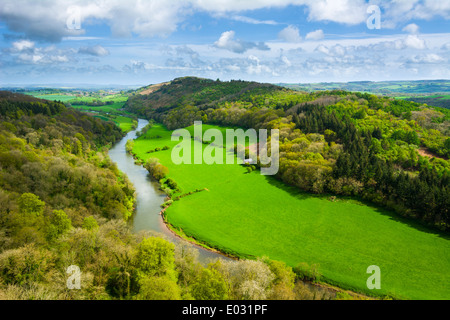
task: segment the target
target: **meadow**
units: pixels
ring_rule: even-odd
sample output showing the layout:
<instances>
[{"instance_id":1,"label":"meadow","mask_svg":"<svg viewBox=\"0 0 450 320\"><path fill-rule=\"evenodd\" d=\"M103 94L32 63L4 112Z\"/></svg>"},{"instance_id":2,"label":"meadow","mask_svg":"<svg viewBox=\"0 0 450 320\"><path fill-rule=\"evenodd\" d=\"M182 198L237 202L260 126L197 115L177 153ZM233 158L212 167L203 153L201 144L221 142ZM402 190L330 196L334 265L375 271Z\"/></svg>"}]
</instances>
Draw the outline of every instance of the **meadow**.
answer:
<instances>
[{"instance_id":1,"label":"meadow","mask_svg":"<svg viewBox=\"0 0 450 320\"><path fill-rule=\"evenodd\" d=\"M339 197L334 201L328 196L316 196L304 193L285 185L274 178L262 176L258 171L247 173L246 167L239 165L174 165L171 159L171 153L178 143L171 141L171 132L161 125L156 125L135 142L133 151L140 159L158 158L169 170L168 177L176 181L181 189L178 195L201 189L207 189L176 201L166 211L167 222L184 234L223 252L243 258L268 257L273 260L282 261L293 267L301 263L318 266L323 281L340 287L378 296L389 295L397 298L412 299L450 299L450 292L447 286L450 281L450 243L448 235L429 230L416 223L400 218L389 211L362 203L354 199ZM368 278L367 267L377 265L381 270L381 290L368 290L366 283ZM155 148L169 146L170 150L148 153ZM223 132L225 128L208 126L203 126L203 130L216 128ZM193 145L200 142L190 141Z\"/></svg>"}]
</instances>

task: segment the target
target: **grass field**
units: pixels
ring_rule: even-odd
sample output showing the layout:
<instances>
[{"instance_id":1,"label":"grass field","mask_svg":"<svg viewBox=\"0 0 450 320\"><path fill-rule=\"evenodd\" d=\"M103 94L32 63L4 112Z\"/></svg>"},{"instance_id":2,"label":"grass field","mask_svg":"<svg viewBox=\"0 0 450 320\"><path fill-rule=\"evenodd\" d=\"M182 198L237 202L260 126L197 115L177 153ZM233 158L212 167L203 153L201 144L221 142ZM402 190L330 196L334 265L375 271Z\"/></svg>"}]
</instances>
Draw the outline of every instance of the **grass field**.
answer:
<instances>
[{"instance_id":1,"label":"grass field","mask_svg":"<svg viewBox=\"0 0 450 320\"><path fill-rule=\"evenodd\" d=\"M387 211L360 203L355 200L339 198L337 202L329 201L328 197L319 197L302 193L279 182L273 178L261 176L258 171L247 175L245 168L239 165L174 165L171 159L171 151L179 142L171 142L171 132L157 124L145 135L136 141L134 151L142 159L157 157L169 170L169 177L175 180L182 189L182 193L205 188L209 189L177 201L167 210L167 218L170 224L182 230L185 234L222 251L243 257L257 257L266 256L294 266L301 262L320 265L319 269L327 282L346 288L377 295L392 295L399 298L416 299L450 299L450 244L449 237L426 229L398 218ZM381 290L369 291L365 283L369 276L366 272L371 264L381 267ZM170 145L171 150L148 154L149 150ZM203 126L206 130L212 126Z\"/></svg>"},{"instance_id":2,"label":"grass field","mask_svg":"<svg viewBox=\"0 0 450 320\"><path fill-rule=\"evenodd\" d=\"M137 121L132 119L132 118L122 116L118 116L111 120L114 121L122 130L123 131L127 133L137 127Z\"/></svg>"},{"instance_id":3,"label":"grass field","mask_svg":"<svg viewBox=\"0 0 450 320\"><path fill-rule=\"evenodd\" d=\"M101 106L95 106L77 105L76 103L72 104L72 107L83 111L93 111L109 113L116 111L123 108L124 104L124 102L115 102L115 103L111 105ZM124 113L126 112L121 112Z\"/></svg>"},{"instance_id":4,"label":"grass field","mask_svg":"<svg viewBox=\"0 0 450 320\"><path fill-rule=\"evenodd\" d=\"M47 95L32 95L36 97L36 98L48 100L55 101L67 102L76 98L75 96L67 95L63 95L49 94Z\"/></svg>"}]
</instances>

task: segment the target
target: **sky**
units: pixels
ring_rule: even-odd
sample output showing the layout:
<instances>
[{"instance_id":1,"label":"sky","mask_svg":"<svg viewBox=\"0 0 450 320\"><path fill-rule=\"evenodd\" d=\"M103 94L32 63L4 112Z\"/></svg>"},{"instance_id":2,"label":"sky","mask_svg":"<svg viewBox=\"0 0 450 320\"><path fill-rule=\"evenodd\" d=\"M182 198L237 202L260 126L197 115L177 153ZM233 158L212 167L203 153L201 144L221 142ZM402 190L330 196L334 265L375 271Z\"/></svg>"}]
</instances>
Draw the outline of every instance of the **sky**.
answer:
<instances>
[{"instance_id":1,"label":"sky","mask_svg":"<svg viewBox=\"0 0 450 320\"><path fill-rule=\"evenodd\" d=\"M192 76L228 81L233 79L275 83L295 83L450 79L450 0L195 0L0 0L0 86L15 85L62 85L88 84L109 85L146 85L169 81L177 77Z\"/></svg>"}]
</instances>

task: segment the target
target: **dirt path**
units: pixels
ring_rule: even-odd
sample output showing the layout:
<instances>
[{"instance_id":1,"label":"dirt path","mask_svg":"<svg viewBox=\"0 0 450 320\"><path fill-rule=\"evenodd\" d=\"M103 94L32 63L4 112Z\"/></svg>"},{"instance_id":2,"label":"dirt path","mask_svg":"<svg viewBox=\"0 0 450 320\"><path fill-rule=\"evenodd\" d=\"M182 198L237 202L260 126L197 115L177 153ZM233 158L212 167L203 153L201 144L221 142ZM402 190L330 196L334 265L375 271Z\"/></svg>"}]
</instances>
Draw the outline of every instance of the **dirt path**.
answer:
<instances>
[{"instance_id":1,"label":"dirt path","mask_svg":"<svg viewBox=\"0 0 450 320\"><path fill-rule=\"evenodd\" d=\"M430 158L428 159L435 158L441 159L446 160L448 160L443 157L431 152L423 147L419 149L418 152L420 156Z\"/></svg>"}]
</instances>

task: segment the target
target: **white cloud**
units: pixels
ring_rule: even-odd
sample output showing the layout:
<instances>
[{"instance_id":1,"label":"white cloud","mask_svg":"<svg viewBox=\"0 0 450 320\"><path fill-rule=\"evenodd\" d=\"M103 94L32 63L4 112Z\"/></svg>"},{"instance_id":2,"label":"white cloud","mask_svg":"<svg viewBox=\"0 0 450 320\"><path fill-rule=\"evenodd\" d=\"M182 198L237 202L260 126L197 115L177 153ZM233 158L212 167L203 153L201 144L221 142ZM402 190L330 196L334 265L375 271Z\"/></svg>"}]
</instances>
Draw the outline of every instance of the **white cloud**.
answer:
<instances>
[{"instance_id":1,"label":"white cloud","mask_svg":"<svg viewBox=\"0 0 450 320\"><path fill-rule=\"evenodd\" d=\"M368 6L364 0L320 0L316 1L312 0L313 1L306 1L309 7L309 20L318 21L329 21L352 25L363 23L367 21L367 15L366 11Z\"/></svg>"},{"instance_id":2,"label":"white cloud","mask_svg":"<svg viewBox=\"0 0 450 320\"><path fill-rule=\"evenodd\" d=\"M230 18L233 20L246 23L258 25L260 24L271 25L278 25L279 23L275 22L277 21L269 20L259 20L245 16L235 15Z\"/></svg>"},{"instance_id":3,"label":"white cloud","mask_svg":"<svg viewBox=\"0 0 450 320\"><path fill-rule=\"evenodd\" d=\"M352 46L345 47L339 44L335 45L331 47L330 48L326 46L321 44L314 51L319 52L329 56L338 57L342 57L346 55L347 55L349 49L353 50Z\"/></svg>"},{"instance_id":4,"label":"white cloud","mask_svg":"<svg viewBox=\"0 0 450 320\"><path fill-rule=\"evenodd\" d=\"M312 32L311 32L306 35L306 39L309 40L322 40L324 38L324 34L323 30L317 30Z\"/></svg>"},{"instance_id":5,"label":"white cloud","mask_svg":"<svg viewBox=\"0 0 450 320\"><path fill-rule=\"evenodd\" d=\"M95 45L97 46L85 47L81 47L78 52L79 54L83 54L88 55L100 57L108 56L110 54L109 50L108 50L103 47L99 45Z\"/></svg>"},{"instance_id":6,"label":"white cloud","mask_svg":"<svg viewBox=\"0 0 450 320\"><path fill-rule=\"evenodd\" d=\"M426 45L425 40L421 39L416 35L409 35L404 41L404 45L409 48L421 50L426 48Z\"/></svg>"},{"instance_id":7,"label":"white cloud","mask_svg":"<svg viewBox=\"0 0 450 320\"><path fill-rule=\"evenodd\" d=\"M16 52L20 52L28 50L34 50L35 44L34 42L26 40L19 40L21 41L17 41L12 44L12 51Z\"/></svg>"},{"instance_id":8,"label":"white cloud","mask_svg":"<svg viewBox=\"0 0 450 320\"><path fill-rule=\"evenodd\" d=\"M251 49L266 50L270 50L268 46L260 41L260 43L248 42L243 41L235 39L235 32L231 30L223 33L222 34L218 41L214 42L214 46L218 48L227 50L231 51L235 53L243 53L248 50Z\"/></svg>"},{"instance_id":9,"label":"white cloud","mask_svg":"<svg viewBox=\"0 0 450 320\"><path fill-rule=\"evenodd\" d=\"M414 56L410 60L409 58L409 62L421 64L427 63L425 64L433 64L445 62L445 59L442 57L438 55L433 53L428 53L430 54Z\"/></svg>"},{"instance_id":10,"label":"white cloud","mask_svg":"<svg viewBox=\"0 0 450 320\"><path fill-rule=\"evenodd\" d=\"M300 42L302 41L302 37L300 36L300 32L298 28L292 25L290 25L284 29L278 34L278 38L287 42L296 43Z\"/></svg>"},{"instance_id":11,"label":"white cloud","mask_svg":"<svg viewBox=\"0 0 450 320\"><path fill-rule=\"evenodd\" d=\"M413 23L411 24L410 24L403 28L403 32L404 31L411 34L418 34L420 29L418 25Z\"/></svg>"},{"instance_id":12,"label":"white cloud","mask_svg":"<svg viewBox=\"0 0 450 320\"><path fill-rule=\"evenodd\" d=\"M15 63L26 64L46 65L56 63L66 63L70 61L70 57L75 52L72 49L60 50L54 46L44 47L36 47L36 43L31 41L25 40L20 40L12 43L12 47L9 49L5 49L3 52L10 53Z\"/></svg>"},{"instance_id":13,"label":"white cloud","mask_svg":"<svg viewBox=\"0 0 450 320\"><path fill-rule=\"evenodd\" d=\"M89 23L101 21L107 24L115 36L126 37L136 34L142 37L165 37L176 31L180 25L195 12L205 12L214 15L228 16L232 19L246 23L275 25L279 23L272 20L260 20L239 14L259 9L284 8L291 6L303 7L310 21L327 21L351 25L364 24L367 19L367 8L369 3L378 4L382 7L384 21L383 26L394 26L399 22L403 23L415 19L429 19L439 16L450 20L450 1L426 0L401 0L391 1L373 0L369 2L365 0L254 0L250 1L234 0L127 0L96 0L42 0L38 1L26 0L1 0L0 5L0 21L5 23L10 31L22 34L32 40L43 40L53 42L59 42L63 38L83 35L86 31L82 28ZM72 30L67 27L67 23L72 13L67 10L71 7L79 7L81 30Z\"/></svg>"}]
</instances>

